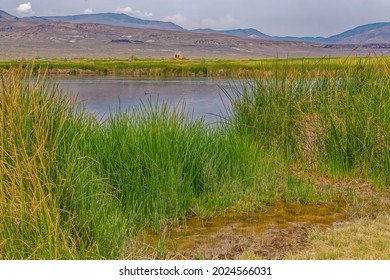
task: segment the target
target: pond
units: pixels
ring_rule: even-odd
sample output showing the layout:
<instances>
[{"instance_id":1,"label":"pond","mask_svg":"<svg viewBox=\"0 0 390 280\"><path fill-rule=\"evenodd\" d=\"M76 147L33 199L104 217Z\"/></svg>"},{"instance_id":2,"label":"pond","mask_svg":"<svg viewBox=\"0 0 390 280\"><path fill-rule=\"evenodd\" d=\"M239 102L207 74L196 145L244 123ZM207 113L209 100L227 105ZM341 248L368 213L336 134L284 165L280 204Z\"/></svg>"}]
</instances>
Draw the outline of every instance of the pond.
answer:
<instances>
[{"instance_id":1,"label":"pond","mask_svg":"<svg viewBox=\"0 0 390 280\"><path fill-rule=\"evenodd\" d=\"M224 91L230 91L233 84L237 83L237 81L225 79L199 78L175 78L153 79L139 79L116 76L51 76L58 83L60 89L73 95L77 95L79 99L85 102L87 111L96 113L104 119L112 112L118 110L119 106L121 111L138 106L142 103L146 104L150 100L153 102L158 101L159 103L166 102L173 106L177 106L180 110L184 110L193 118L203 118L208 124L217 121L221 115L226 115L226 107L229 102Z\"/></svg>"}]
</instances>

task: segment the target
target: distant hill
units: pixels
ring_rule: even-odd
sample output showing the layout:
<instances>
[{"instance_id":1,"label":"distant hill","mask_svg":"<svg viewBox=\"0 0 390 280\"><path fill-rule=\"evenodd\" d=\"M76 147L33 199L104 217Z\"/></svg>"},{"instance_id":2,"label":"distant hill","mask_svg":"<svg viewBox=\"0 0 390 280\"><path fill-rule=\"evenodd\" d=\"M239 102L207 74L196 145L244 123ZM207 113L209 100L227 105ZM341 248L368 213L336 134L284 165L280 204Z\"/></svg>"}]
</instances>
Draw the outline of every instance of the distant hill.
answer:
<instances>
[{"instance_id":1,"label":"distant hill","mask_svg":"<svg viewBox=\"0 0 390 280\"><path fill-rule=\"evenodd\" d=\"M381 23L376 23L364 25L355 28L333 36L326 38L326 43L349 44L364 44L381 43L390 44L390 22L383 22Z\"/></svg>"},{"instance_id":2,"label":"distant hill","mask_svg":"<svg viewBox=\"0 0 390 280\"><path fill-rule=\"evenodd\" d=\"M271 36L263 33L253 28L245 29L222 30L204 29L199 29L193 30L193 32L202 33L231 35L242 38L261 39L266 40L289 41L306 42L330 44L355 44L359 45L378 44L390 44L390 22L383 22L381 23L376 23L364 25L355 28L333 36L327 38L323 37L303 37L281 36Z\"/></svg>"},{"instance_id":3,"label":"distant hill","mask_svg":"<svg viewBox=\"0 0 390 280\"><path fill-rule=\"evenodd\" d=\"M0 10L0 21L13 21L18 20L18 18L9 14L5 12Z\"/></svg>"},{"instance_id":4,"label":"distant hill","mask_svg":"<svg viewBox=\"0 0 390 280\"><path fill-rule=\"evenodd\" d=\"M220 34L229 35L238 37L243 38L257 39L268 40L272 40L273 38L274 37L265 34L255 29L251 28L247 29L241 29L225 30L219 31L211 29L199 29L193 30L191 31L199 33Z\"/></svg>"},{"instance_id":5,"label":"distant hill","mask_svg":"<svg viewBox=\"0 0 390 280\"><path fill-rule=\"evenodd\" d=\"M174 31L184 30L183 28L171 22L167 22L151 20L145 20L129 16L125 14L109 13L101 13L97 14L80 15L66 16L53 16L39 17L51 21L57 21L77 23L86 23L105 24L109 25L129 27L158 29L167 30L176 30Z\"/></svg>"},{"instance_id":6,"label":"distant hill","mask_svg":"<svg viewBox=\"0 0 390 280\"><path fill-rule=\"evenodd\" d=\"M359 45L376 44L390 44L390 22L384 22L380 23L374 23L360 26L355 28L333 36L327 38L323 37L293 37L269 36L254 29L247 29L240 32L236 32L239 30L233 30L219 31L225 34L230 33L228 34L234 35L240 37L245 37L252 38L259 34L260 34L259 38L262 39L272 40L291 41L312 42L330 44L355 44ZM247 34L254 34L250 35Z\"/></svg>"},{"instance_id":7,"label":"distant hill","mask_svg":"<svg viewBox=\"0 0 390 280\"><path fill-rule=\"evenodd\" d=\"M375 23L359 26L336 35L327 38L323 37L273 37L273 39L285 41L296 41L315 42L329 44L353 44L358 45L381 44L390 44L390 22L382 22L380 23Z\"/></svg>"}]
</instances>

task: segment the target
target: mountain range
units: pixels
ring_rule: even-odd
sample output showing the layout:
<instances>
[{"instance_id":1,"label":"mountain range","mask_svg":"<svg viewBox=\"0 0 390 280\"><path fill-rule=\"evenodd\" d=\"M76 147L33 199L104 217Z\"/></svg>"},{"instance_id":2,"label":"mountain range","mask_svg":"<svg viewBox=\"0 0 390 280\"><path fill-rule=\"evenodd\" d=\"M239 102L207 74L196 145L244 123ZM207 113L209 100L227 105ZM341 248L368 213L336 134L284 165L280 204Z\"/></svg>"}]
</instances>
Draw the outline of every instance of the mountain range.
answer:
<instances>
[{"instance_id":1,"label":"mountain range","mask_svg":"<svg viewBox=\"0 0 390 280\"><path fill-rule=\"evenodd\" d=\"M42 19L49 21L65 22L80 23L88 23L105 24L109 25L130 27L139 28L151 28L165 30L172 30L179 31L185 29L171 22L167 22L152 20L145 20L129 16L125 14L107 13L100 13L98 14L91 14L68 16L58 16L38 17Z\"/></svg>"},{"instance_id":2,"label":"mountain range","mask_svg":"<svg viewBox=\"0 0 390 280\"><path fill-rule=\"evenodd\" d=\"M244 38L270 40L293 41L314 42L330 44L390 44L390 22L373 23L356 27L339 34L328 37L301 37L279 36L273 36L265 34L253 28L244 29L222 30L205 29L187 30L178 25L171 22L167 22L154 20L146 20L133 17L125 14L109 13L87 14L68 16L50 16L32 17L18 18L0 10L0 19L26 21L49 22L91 23L138 28L146 28L179 31L190 31L198 33L207 33L231 35Z\"/></svg>"},{"instance_id":3,"label":"mountain range","mask_svg":"<svg viewBox=\"0 0 390 280\"><path fill-rule=\"evenodd\" d=\"M119 57L128 57L128 55L170 57L176 50L183 51L187 57L240 58L265 57L310 57L351 55L351 49L357 55L366 56L373 52L386 55L390 55L390 22L367 24L327 38L319 37L278 37L265 34L255 29L214 30L210 29L187 30L173 23L153 20L144 20L123 14L107 13L68 16L26 17L17 17L0 10L0 59L24 57L102 57L114 56Z\"/></svg>"},{"instance_id":4,"label":"mountain range","mask_svg":"<svg viewBox=\"0 0 390 280\"><path fill-rule=\"evenodd\" d=\"M313 42L331 44L356 44L360 45L363 44L390 44L390 22L381 22L379 23L375 23L359 26L350 30L326 38L324 37L309 37L269 36L255 29L240 29L220 31L210 30L205 30L205 32L213 32L227 34L237 36L244 38L253 38L269 40L294 41ZM199 32L200 30L195 30Z\"/></svg>"}]
</instances>

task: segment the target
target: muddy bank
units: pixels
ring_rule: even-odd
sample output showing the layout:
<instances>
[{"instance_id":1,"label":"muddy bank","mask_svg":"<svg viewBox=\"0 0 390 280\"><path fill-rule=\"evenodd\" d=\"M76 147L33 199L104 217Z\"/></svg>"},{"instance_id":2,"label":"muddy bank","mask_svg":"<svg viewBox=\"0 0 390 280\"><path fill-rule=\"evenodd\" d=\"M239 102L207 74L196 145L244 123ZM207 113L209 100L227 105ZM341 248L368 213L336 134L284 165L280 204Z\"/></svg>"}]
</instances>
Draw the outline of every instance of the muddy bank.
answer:
<instances>
[{"instance_id":1,"label":"muddy bank","mask_svg":"<svg viewBox=\"0 0 390 280\"><path fill-rule=\"evenodd\" d=\"M339 208L327 205L308 205L279 203L260 213L231 214L221 217L216 217L209 219L202 219L198 217L189 218L185 225L173 228L158 235L149 233L145 235L147 242L153 246L164 243L168 258L191 259L239 259L249 254L253 257L267 259L281 259L287 254L297 252L303 249L307 243L308 231L315 228L327 228L346 219L345 213Z\"/></svg>"}]
</instances>

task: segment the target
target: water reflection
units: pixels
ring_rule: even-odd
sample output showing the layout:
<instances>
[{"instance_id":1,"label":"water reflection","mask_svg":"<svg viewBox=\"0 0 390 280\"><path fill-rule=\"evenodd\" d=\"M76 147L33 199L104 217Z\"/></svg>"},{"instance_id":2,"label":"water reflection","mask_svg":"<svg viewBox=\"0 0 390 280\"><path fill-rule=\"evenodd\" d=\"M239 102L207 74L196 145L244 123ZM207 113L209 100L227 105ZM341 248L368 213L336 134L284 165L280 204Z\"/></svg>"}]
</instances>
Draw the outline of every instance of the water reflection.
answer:
<instances>
[{"instance_id":1,"label":"water reflection","mask_svg":"<svg viewBox=\"0 0 390 280\"><path fill-rule=\"evenodd\" d=\"M236 82L231 80L223 79L197 78L148 79L130 79L125 77L107 76L93 76L89 77L81 76L54 76L53 79L59 83L59 88L74 95L78 95L79 99L85 101L87 110L96 113L105 119L110 112L118 110L119 106L122 111L135 106L139 106L141 102L145 103L149 100L161 102L165 101L186 111L195 118L202 117L208 123L215 122L221 114L225 115L226 111L225 107L228 102L223 90L229 91L230 85Z\"/></svg>"}]
</instances>

